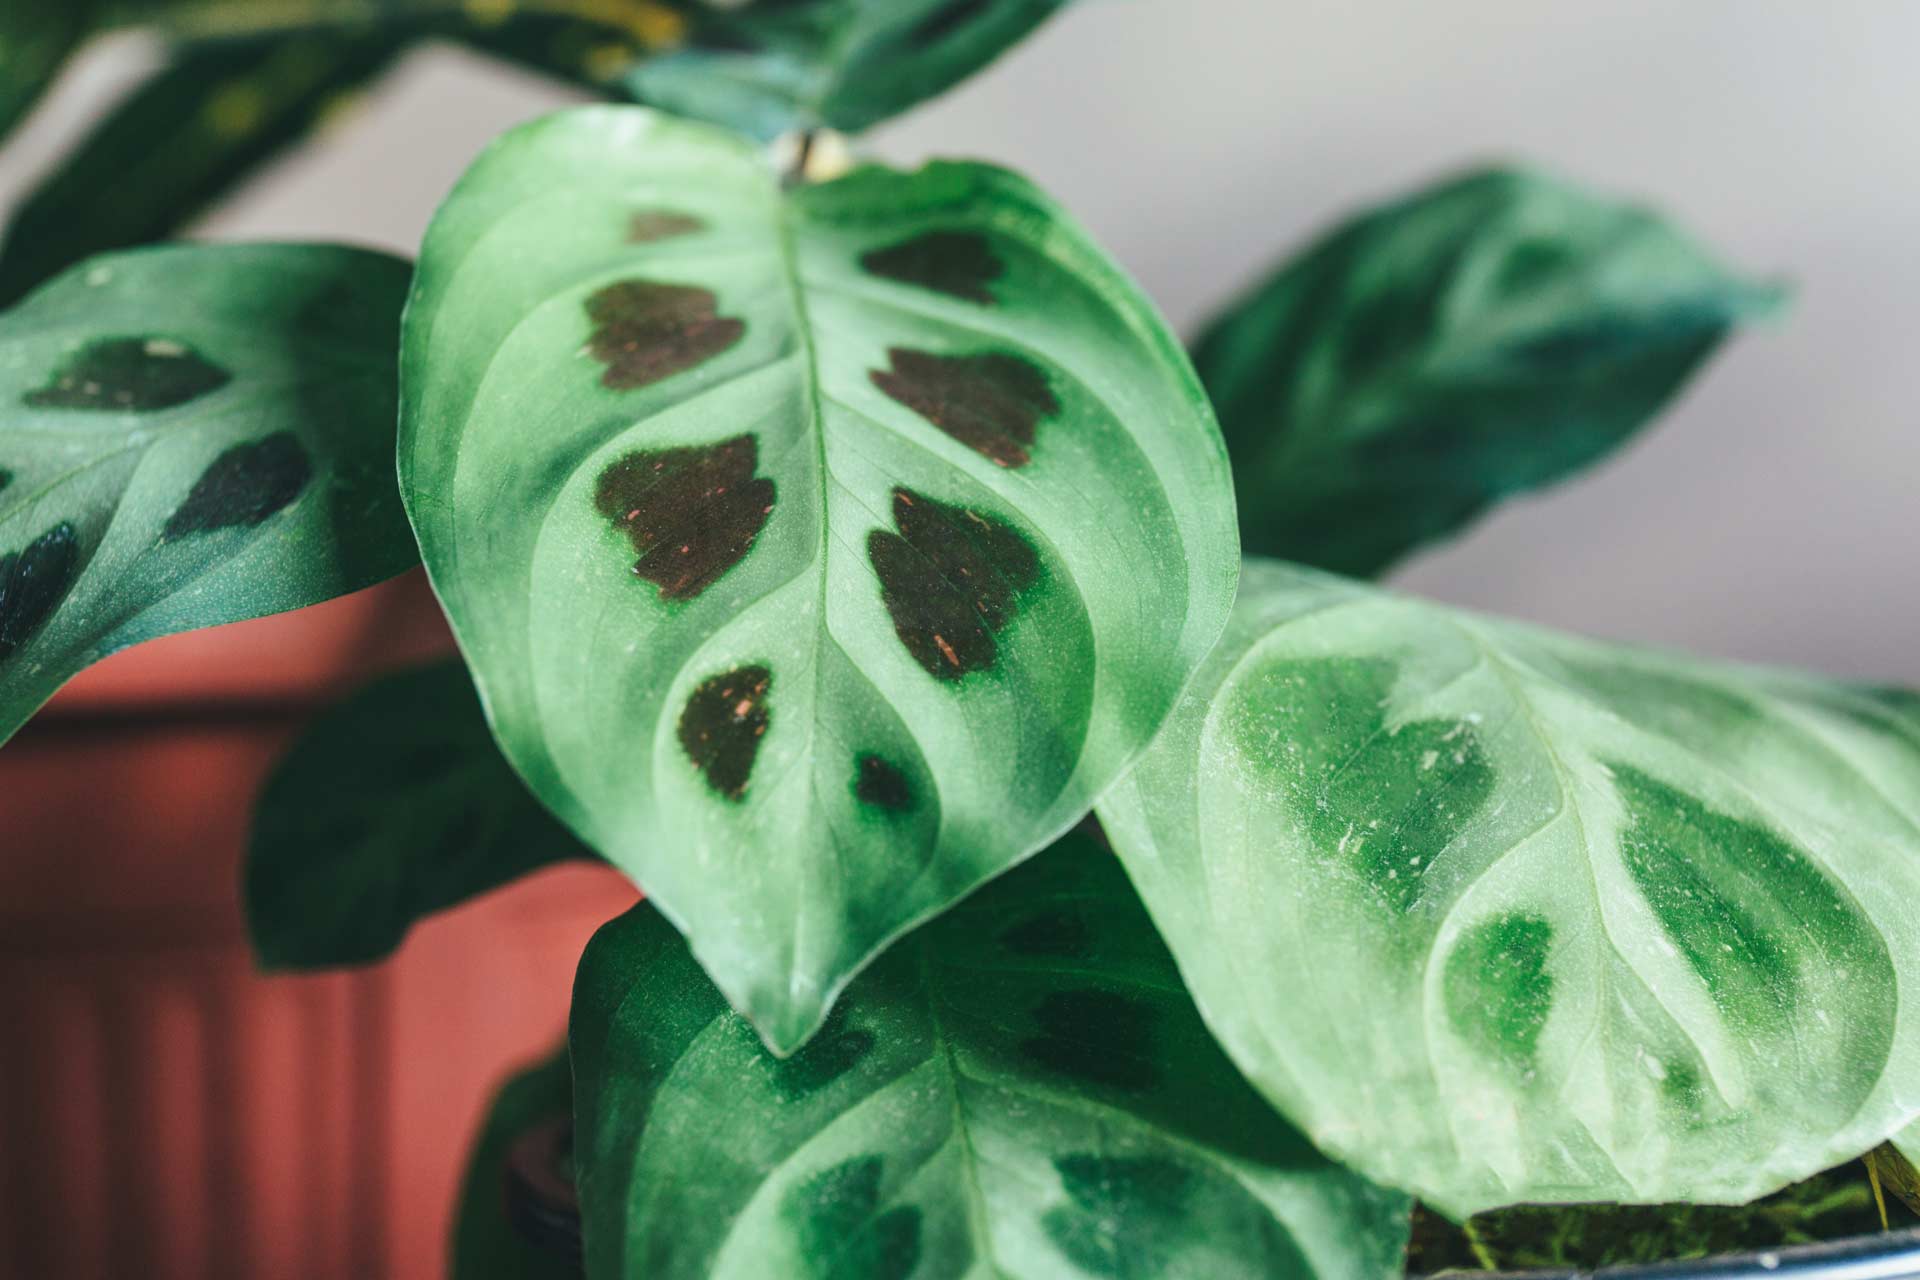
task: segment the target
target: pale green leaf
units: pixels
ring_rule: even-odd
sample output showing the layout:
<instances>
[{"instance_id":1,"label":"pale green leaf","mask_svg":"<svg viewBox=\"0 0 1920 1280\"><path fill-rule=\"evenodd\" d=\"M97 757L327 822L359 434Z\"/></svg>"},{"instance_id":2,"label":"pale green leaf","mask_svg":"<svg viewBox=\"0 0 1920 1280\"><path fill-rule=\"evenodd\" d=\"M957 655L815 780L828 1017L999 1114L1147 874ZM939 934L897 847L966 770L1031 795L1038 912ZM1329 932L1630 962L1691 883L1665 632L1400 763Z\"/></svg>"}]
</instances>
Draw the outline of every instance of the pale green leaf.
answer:
<instances>
[{"instance_id":1,"label":"pale green leaf","mask_svg":"<svg viewBox=\"0 0 1920 1280\"><path fill-rule=\"evenodd\" d=\"M363 251L317 246L226 246L154 250L97 258L69 272L0 317L0 741L10 734L71 675L120 648L157 636L298 608L371 585L406 569L416 558L396 492L392 462L396 402L394 352L409 270L404 262Z\"/></svg>"},{"instance_id":2,"label":"pale green leaf","mask_svg":"<svg viewBox=\"0 0 1920 1280\"><path fill-rule=\"evenodd\" d=\"M892 949L851 987L824 1032L795 1057L774 1059L696 966L670 926L646 905L599 932L581 963L571 1031L576 1083L576 1150L590 1277L659 1280L904 1280L908 1277L999 1277L1005 1280L1222 1280L1396 1277L1407 1236L1407 1200L1374 1188L1319 1154L1245 1085L1206 1034L1168 956L1110 853L1080 834L994 884Z\"/></svg>"},{"instance_id":3,"label":"pale green leaf","mask_svg":"<svg viewBox=\"0 0 1920 1280\"><path fill-rule=\"evenodd\" d=\"M1334 231L1217 319L1196 346L1195 362L1216 406L1233 460L1245 542L1250 551L1359 575L1377 572L1421 544L1456 532L1496 501L1559 480L1622 445L1672 398L1735 325L1773 310L1779 291L1738 278L1658 216L1535 174L1499 170L1475 173L1366 213Z\"/></svg>"},{"instance_id":4,"label":"pale green leaf","mask_svg":"<svg viewBox=\"0 0 1920 1280\"><path fill-rule=\"evenodd\" d=\"M756 152L734 136L633 108L587 108L550 117L497 142L455 191L429 232L405 336L401 479L429 566L509 757L549 807L638 881L776 1050L790 1053L819 1025L839 987L887 941L1058 836L1143 748L1223 624L1237 573L1229 483L1215 425L1186 361L1146 301L1047 198L1016 176L977 165L937 164L913 174L874 169L786 195Z\"/></svg>"},{"instance_id":5,"label":"pale green leaf","mask_svg":"<svg viewBox=\"0 0 1920 1280\"><path fill-rule=\"evenodd\" d=\"M316 719L267 780L256 809L246 868L245 895L249 928L256 956L270 968L305 968L367 963L389 955L414 923L558 861L592 856L532 796L498 751L465 668L456 661L387 676Z\"/></svg>"},{"instance_id":6,"label":"pale green leaf","mask_svg":"<svg viewBox=\"0 0 1920 1280\"><path fill-rule=\"evenodd\" d=\"M1244 1072L1329 1152L1456 1215L1520 1201L1743 1201L1859 1155L1920 1111L1920 1005L1902 997L1920 975L1920 698L1604 645L1416 602L1273 562L1250 561L1229 631L1147 757L1099 811L1217 1036Z\"/></svg>"}]
</instances>

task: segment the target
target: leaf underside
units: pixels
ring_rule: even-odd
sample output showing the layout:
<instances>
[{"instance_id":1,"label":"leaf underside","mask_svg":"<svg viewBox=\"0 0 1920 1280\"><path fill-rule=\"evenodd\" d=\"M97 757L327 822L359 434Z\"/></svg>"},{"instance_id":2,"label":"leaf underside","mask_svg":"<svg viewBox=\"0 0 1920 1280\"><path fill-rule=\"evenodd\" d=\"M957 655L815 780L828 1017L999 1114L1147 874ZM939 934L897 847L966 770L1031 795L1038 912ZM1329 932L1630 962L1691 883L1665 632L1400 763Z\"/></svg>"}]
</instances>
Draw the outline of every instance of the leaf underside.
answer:
<instances>
[{"instance_id":1,"label":"leaf underside","mask_svg":"<svg viewBox=\"0 0 1920 1280\"><path fill-rule=\"evenodd\" d=\"M554 863L592 856L529 792L498 751L467 671L456 661L384 677L314 721L276 768L258 799L247 860L245 892L249 930L257 957L270 968L311 968L373 962L391 954L414 923Z\"/></svg>"},{"instance_id":2,"label":"leaf underside","mask_svg":"<svg viewBox=\"0 0 1920 1280\"><path fill-rule=\"evenodd\" d=\"M95 258L0 315L0 741L12 734L67 678L114 651L153 637L295 609L365 587L405 570L415 559L393 477L394 346L408 278L407 264L383 255L319 246L229 246L154 250Z\"/></svg>"},{"instance_id":3,"label":"leaf underside","mask_svg":"<svg viewBox=\"0 0 1920 1280\"><path fill-rule=\"evenodd\" d=\"M1425 605L1273 562L1249 561L1233 623L1153 749L1099 811L1210 1023L1242 1070L1330 1153L1457 1216L1521 1201L1741 1202L1859 1155L1914 1118L1901 1084L1920 1070L1920 1018L1900 993L1920 977L1920 698L1613 647Z\"/></svg>"},{"instance_id":4,"label":"leaf underside","mask_svg":"<svg viewBox=\"0 0 1920 1280\"><path fill-rule=\"evenodd\" d=\"M1320 1156L1236 1076L1199 1021L1164 950L1110 853L1076 835L894 947L851 987L821 1036L788 1060L773 1058L700 971L668 923L646 905L602 930L583 957L570 1036L577 1080L576 1141L589 1275L889 1280L925 1277L1075 1278L1384 1277L1398 1274L1410 1206Z\"/></svg>"},{"instance_id":5,"label":"leaf underside","mask_svg":"<svg viewBox=\"0 0 1920 1280\"><path fill-rule=\"evenodd\" d=\"M1532 173L1494 170L1470 174L1357 217L1317 243L1213 322L1195 347L1195 362L1219 413L1233 462L1248 551L1360 576L1379 572L1419 545L1456 532L1501 499L1554 482L1594 462L1629 439L1674 396L1734 326L1775 309L1780 291L1736 278L1669 224L1647 212Z\"/></svg>"},{"instance_id":6,"label":"leaf underside","mask_svg":"<svg viewBox=\"0 0 1920 1280\"><path fill-rule=\"evenodd\" d=\"M836 990L887 941L1059 835L1143 747L1224 622L1236 569L1229 482L1211 414L1179 350L1142 298L1041 193L1011 174L968 164L877 170L785 195L756 152L736 137L634 108L583 108L508 134L463 181L429 232L405 338L402 483L428 563L509 757L548 806L643 887L777 1051L792 1052L822 1022Z\"/></svg>"}]
</instances>

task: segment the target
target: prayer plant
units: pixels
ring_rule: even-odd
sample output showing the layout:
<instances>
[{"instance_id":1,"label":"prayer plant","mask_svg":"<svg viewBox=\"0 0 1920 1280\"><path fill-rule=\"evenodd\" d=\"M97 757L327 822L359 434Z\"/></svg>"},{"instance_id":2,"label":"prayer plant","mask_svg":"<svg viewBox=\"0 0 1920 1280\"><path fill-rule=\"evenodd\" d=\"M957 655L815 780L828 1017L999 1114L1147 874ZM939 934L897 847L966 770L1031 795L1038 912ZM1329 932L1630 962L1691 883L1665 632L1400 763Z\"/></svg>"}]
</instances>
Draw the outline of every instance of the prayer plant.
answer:
<instances>
[{"instance_id":1,"label":"prayer plant","mask_svg":"<svg viewBox=\"0 0 1920 1280\"><path fill-rule=\"evenodd\" d=\"M1645 425L1732 332L1778 305L1657 216L1527 171L1481 171L1379 207L1339 227L1224 310L1188 354L1125 272L1033 182L980 162L823 172L819 136L877 123L978 69L1061 7L1061 0L502 0L9 0L0 19L1 125L91 32L132 25L167 37L169 58L20 208L1 255L0 460L0 736L86 664L146 638L317 603L424 562L460 644L461 661L386 678L312 726L264 791L245 890L260 956L283 969L366 962L391 952L414 920L560 859L605 858L647 894L582 956L565 1051L508 1091L481 1147L457 1265L466 1277L566 1274L580 1264L515 1242L491 1191L513 1127L570 1105L586 1272L593 1277L1389 1277L1404 1268L1414 1200L1453 1220L1522 1203L1741 1204L1865 1155L1911 1193L1920 1082L1920 696L1605 644L1400 597L1363 581L1502 500L1593 464ZM320 245L128 248L168 234L416 40L452 37L639 102L567 109L498 139L445 200L412 265Z\"/></svg>"}]
</instances>

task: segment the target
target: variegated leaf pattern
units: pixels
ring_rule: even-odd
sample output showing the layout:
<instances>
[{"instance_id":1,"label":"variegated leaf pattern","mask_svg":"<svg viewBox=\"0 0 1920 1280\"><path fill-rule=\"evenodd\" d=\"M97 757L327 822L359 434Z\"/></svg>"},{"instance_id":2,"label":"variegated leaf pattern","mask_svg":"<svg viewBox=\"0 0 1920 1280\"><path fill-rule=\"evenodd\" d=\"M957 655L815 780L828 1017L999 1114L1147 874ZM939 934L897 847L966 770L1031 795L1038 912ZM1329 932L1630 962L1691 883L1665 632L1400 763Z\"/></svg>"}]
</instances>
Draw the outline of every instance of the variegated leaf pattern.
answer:
<instances>
[{"instance_id":1,"label":"variegated leaf pattern","mask_svg":"<svg viewBox=\"0 0 1920 1280\"><path fill-rule=\"evenodd\" d=\"M1215 423L1184 356L1143 297L1047 198L1014 174L973 164L935 164L913 174L874 168L787 194L756 150L736 136L634 107L567 111L505 136L459 185L428 234L404 339L401 480L428 564L509 757L549 807L637 880L776 1051L791 1052L819 1025L839 987L887 941L1060 835L1145 745L1224 623L1238 570L1230 487Z\"/></svg>"},{"instance_id":2,"label":"variegated leaf pattern","mask_svg":"<svg viewBox=\"0 0 1920 1280\"><path fill-rule=\"evenodd\" d=\"M1521 1201L1741 1201L1859 1155L1920 1113L1920 912L1920 698L1616 647L1426 605L1295 567L1251 560L1229 631L1144 761L1099 811L1217 1036L1241 1068L1325 1150L1456 1215Z\"/></svg>"},{"instance_id":3,"label":"variegated leaf pattern","mask_svg":"<svg viewBox=\"0 0 1920 1280\"><path fill-rule=\"evenodd\" d=\"M1668 219L1526 169L1468 173L1354 217L1317 242L1213 321L1195 347L1196 364L1217 408L1232 456L1247 550L1344 573L1377 573L1424 543L1455 534L1496 502L1562 479L1621 447L1671 400L1735 328L1777 310L1781 290L1734 275Z\"/></svg>"},{"instance_id":4,"label":"variegated leaf pattern","mask_svg":"<svg viewBox=\"0 0 1920 1280\"><path fill-rule=\"evenodd\" d=\"M576 1081L576 1153L589 1276L599 1279L973 1280L1236 1280L1383 1280L1399 1274L1410 1205L1324 1158L1244 1083L1208 1037L1164 949L1110 852L1077 834L900 943L853 984L821 1035L791 1059L773 1058L705 977L669 925L646 905L599 932L582 961L570 1034Z\"/></svg>"},{"instance_id":5,"label":"variegated leaf pattern","mask_svg":"<svg viewBox=\"0 0 1920 1280\"><path fill-rule=\"evenodd\" d=\"M399 574L416 561L391 465L397 404L394 353L409 274L406 263L381 254L323 246L222 246L158 249L100 257L81 264L0 316L0 742L13 733L65 680L111 652L158 636L304 607Z\"/></svg>"}]
</instances>

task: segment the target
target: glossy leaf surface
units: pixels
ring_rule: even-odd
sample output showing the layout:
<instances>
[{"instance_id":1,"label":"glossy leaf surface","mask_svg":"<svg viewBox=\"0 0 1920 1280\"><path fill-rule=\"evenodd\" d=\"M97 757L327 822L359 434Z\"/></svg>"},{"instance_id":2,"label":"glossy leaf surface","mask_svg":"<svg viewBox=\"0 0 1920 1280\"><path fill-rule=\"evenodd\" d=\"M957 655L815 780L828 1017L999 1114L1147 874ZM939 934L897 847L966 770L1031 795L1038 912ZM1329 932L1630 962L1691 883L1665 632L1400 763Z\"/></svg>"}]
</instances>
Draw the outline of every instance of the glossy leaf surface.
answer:
<instances>
[{"instance_id":1,"label":"glossy leaf surface","mask_svg":"<svg viewBox=\"0 0 1920 1280\"><path fill-rule=\"evenodd\" d=\"M1632 436L1673 397L1735 325L1773 309L1778 291L1734 277L1666 221L1532 174L1490 170L1468 176L1360 216L1319 242L1215 321L1196 346L1195 361L1216 406L1232 456L1247 550L1352 574L1374 574L1421 544L1454 533L1499 499L1550 483L1594 462Z\"/></svg>"},{"instance_id":2,"label":"glossy leaf surface","mask_svg":"<svg viewBox=\"0 0 1920 1280\"><path fill-rule=\"evenodd\" d=\"M513 1220L508 1209L507 1183L515 1146L535 1127L571 1112L570 1065L563 1051L556 1058L518 1074L503 1087L491 1103L472 1152L462 1186L453 1239L452 1280L578 1280L580 1263L560 1249L546 1246Z\"/></svg>"},{"instance_id":3,"label":"glossy leaf surface","mask_svg":"<svg viewBox=\"0 0 1920 1280\"><path fill-rule=\"evenodd\" d=\"M1598 644L1425 604L1273 562L1251 561L1229 631L1145 760L1101 805L1101 815L1216 1034L1242 1069L1330 1153L1455 1215L1527 1200L1742 1201L1859 1155L1914 1118L1920 1015L1908 993L1920 971L1920 698Z\"/></svg>"},{"instance_id":4,"label":"glossy leaf surface","mask_svg":"<svg viewBox=\"0 0 1920 1280\"><path fill-rule=\"evenodd\" d=\"M1140 295L1045 197L1011 173L951 163L908 174L876 169L785 195L754 149L734 136L632 108L586 108L508 134L462 182L429 232L405 339L402 480L429 566L510 758L549 807L636 880L689 937L707 969L780 1052L793 1051L818 1026L840 985L889 939L1058 836L1145 744L1224 622L1236 572L1229 480L1211 415L1182 355Z\"/></svg>"},{"instance_id":5,"label":"glossy leaf surface","mask_svg":"<svg viewBox=\"0 0 1920 1280\"><path fill-rule=\"evenodd\" d=\"M592 855L536 801L498 751L465 667L451 662L388 676L316 719L267 781L256 810L246 873L246 904L255 953L267 967L320 967L371 962L392 953L413 923L559 861Z\"/></svg>"},{"instance_id":6,"label":"glossy leaf surface","mask_svg":"<svg viewBox=\"0 0 1920 1280\"><path fill-rule=\"evenodd\" d=\"M602 930L588 948L576 986L571 1038L576 1080L576 1144L590 1277L904 1280L908 1277L1074 1278L1384 1277L1397 1275L1410 1206L1323 1158L1241 1081L1208 1036L1113 856L1078 834L901 942L853 984L824 1032L793 1058L774 1059L701 972L667 922L645 905Z\"/></svg>"},{"instance_id":7,"label":"glossy leaf surface","mask_svg":"<svg viewBox=\"0 0 1920 1280\"><path fill-rule=\"evenodd\" d=\"M178 50L170 62L111 111L16 209L0 252L0 303L10 303L65 268L93 254L168 238L267 161L300 139L353 92L387 68L404 45L387 35L314 33L266 41L224 42Z\"/></svg>"},{"instance_id":8,"label":"glossy leaf surface","mask_svg":"<svg viewBox=\"0 0 1920 1280\"><path fill-rule=\"evenodd\" d=\"M0 741L10 734L72 674L116 650L158 636L297 608L371 585L408 568L416 557L396 493L391 460L396 399L393 351L408 278L407 264L382 255L329 247L228 246L156 250L98 258L70 272L0 317Z\"/></svg>"},{"instance_id":9,"label":"glossy leaf surface","mask_svg":"<svg viewBox=\"0 0 1920 1280\"><path fill-rule=\"evenodd\" d=\"M802 0L796 3L694 8L688 48L637 64L629 78L634 98L676 113L715 122L767 139L789 130L827 127L849 132L866 129L950 88L1020 41L1068 2L1062 0Z\"/></svg>"}]
</instances>

